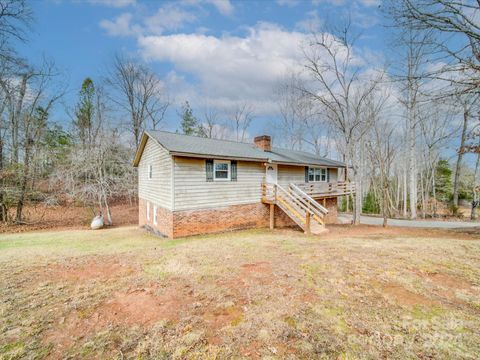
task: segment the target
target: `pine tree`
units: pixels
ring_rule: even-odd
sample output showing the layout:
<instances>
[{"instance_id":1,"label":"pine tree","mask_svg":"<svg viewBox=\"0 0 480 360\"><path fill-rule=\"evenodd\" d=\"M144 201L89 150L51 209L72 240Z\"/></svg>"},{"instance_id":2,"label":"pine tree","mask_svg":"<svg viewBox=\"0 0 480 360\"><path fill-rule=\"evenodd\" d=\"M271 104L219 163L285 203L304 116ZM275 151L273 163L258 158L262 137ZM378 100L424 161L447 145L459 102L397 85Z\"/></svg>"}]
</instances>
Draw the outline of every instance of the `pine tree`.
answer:
<instances>
[{"instance_id":1,"label":"pine tree","mask_svg":"<svg viewBox=\"0 0 480 360\"><path fill-rule=\"evenodd\" d=\"M448 160L440 159L437 164L435 174L436 193L439 201L446 202L451 200L452 194L452 171L448 162Z\"/></svg>"},{"instance_id":2,"label":"pine tree","mask_svg":"<svg viewBox=\"0 0 480 360\"><path fill-rule=\"evenodd\" d=\"M188 101L182 106L182 111L180 115L182 120L181 121L181 129L183 134L190 135L195 135L203 137L207 137L205 131L202 125L201 125L193 114L193 111Z\"/></svg>"},{"instance_id":3,"label":"pine tree","mask_svg":"<svg viewBox=\"0 0 480 360\"><path fill-rule=\"evenodd\" d=\"M92 141L92 133L95 111L94 99L95 95L95 88L93 82L90 78L86 78L82 84L79 94L79 99L75 111L76 118L74 121L74 125L77 130L82 146L91 145Z\"/></svg>"}]
</instances>

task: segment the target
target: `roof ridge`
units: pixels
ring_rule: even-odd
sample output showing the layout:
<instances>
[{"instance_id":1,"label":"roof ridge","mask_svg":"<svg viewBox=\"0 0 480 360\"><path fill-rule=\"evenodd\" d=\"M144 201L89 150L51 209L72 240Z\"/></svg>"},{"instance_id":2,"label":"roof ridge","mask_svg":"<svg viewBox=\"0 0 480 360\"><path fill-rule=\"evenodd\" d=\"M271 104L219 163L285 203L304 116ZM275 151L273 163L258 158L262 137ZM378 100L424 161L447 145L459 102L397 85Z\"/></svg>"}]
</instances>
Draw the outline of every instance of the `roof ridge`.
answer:
<instances>
[{"instance_id":1,"label":"roof ridge","mask_svg":"<svg viewBox=\"0 0 480 360\"><path fill-rule=\"evenodd\" d=\"M225 139L212 138L195 135L182 134L180 133L162 130L150 129L152 130L145 130L145 132L160 132L170 134L187 137L191 137L201 139L217 141L230 142L238 144L241 144L248 145L255 148L256 149L260 150L253 143L240 141Z\"/></svg>"}]
</instances>

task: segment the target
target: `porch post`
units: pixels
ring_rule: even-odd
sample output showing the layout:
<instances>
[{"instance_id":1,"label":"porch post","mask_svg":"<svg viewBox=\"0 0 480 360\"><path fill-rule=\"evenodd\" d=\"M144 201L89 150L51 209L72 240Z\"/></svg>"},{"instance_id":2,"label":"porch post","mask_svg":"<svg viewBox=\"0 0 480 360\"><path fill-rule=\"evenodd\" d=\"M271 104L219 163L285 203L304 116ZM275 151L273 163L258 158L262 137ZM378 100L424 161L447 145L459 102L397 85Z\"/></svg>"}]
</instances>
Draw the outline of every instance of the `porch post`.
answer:
<instances>
[{"instance_id":1,"label":"porch post","mask_svg":"<svg viewBox=\"0 0 480 360\"><path fill-rule=\"evenodd\" d=\"M270 230L273 230L274 228L274 218L275 204L272 204L271 202L270 207Z\"/></svg>"},{"instance_id":2,"label":"porch post","mask_svg":"<svg viewBox=\"0 0 480 360\"><path fill-rule=\"evenodd\" d=\"M310 218L311 216L309 212L308 213L307 211L306 216L305 232L307 235L311 235L310 222L311 219Z\"/></svg>"}]
</instances>

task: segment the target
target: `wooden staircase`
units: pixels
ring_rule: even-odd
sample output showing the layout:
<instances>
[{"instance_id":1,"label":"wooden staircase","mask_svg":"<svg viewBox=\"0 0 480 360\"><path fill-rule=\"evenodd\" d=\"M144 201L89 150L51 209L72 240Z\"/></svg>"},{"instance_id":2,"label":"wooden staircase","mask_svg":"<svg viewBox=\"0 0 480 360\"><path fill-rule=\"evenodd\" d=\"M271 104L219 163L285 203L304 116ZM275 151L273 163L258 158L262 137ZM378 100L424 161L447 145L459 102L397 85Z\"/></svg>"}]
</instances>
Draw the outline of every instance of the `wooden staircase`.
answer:
<instances>
[{"instance_id":1,"label":"wooden staircase","mask_svg":"<svg viewBox=\"0 0 480 360\"><path fill-rule=\"evenodd\" d=\"M283 211L299 226L303 229L306 234L319 234L325 231L325 217L329 211L293 183L286 189L277 184L264 183L263 200L264 202L277 205Z\"/></svg>"}]
</instances>

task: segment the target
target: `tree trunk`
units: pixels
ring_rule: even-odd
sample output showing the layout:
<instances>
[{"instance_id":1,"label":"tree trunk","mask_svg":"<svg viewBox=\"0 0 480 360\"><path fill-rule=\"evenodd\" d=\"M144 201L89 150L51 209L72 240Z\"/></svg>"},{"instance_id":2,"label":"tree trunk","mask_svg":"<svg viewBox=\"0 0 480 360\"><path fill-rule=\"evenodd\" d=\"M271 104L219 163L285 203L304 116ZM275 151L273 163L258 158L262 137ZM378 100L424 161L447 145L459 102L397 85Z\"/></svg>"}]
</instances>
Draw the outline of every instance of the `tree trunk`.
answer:
<instances>
[{"instance_id":1,"label":"tree trunk","mask_svg":"<svg viewBox=\"0 0 480 360\"><path fill-rule=\"evenodd\" d=\"M414 119L410 119L409 134L409 182L410 204L410 219L417 219L417 190L416 167L416 155L415 150L416 146L415 131Z\"/></svg>"},{"instance_id":2,"label":"tree trunk","mask_svg":"<svg viewBox=\"0 0 480 360\"><path fill-rule=\"evenodd\" d=\"M437 206L436 191L435 172L435 167L433 171L432 182L432 195L433 199L432 203L433 211L433 217L436 218L437 216Z\"/></svg>"},{"instance_id":3,"label":"tree trunk","mask_svg":"<svg viewBox=\"0 0 480 360\"><path fill-rule=\"evenodd\" d=\"M408 213L407 212L407 208L408 204L407 199L408 194L407 181L407 171L404 172L403 181L403 217L406 218L407 218Z\"/></svg>"},{"instance_id":4,"label":"tree trunk","mask_svg":"<svg viewBox=\"0 0 480 360\"><path fill-rule=\"evenodd\" d=\"M7 210L4 201L3 180L0 180L1 181L0 194L0 222L4 222L7 221ZM3 140L1 137L1 133L0 136L0 176L3 170Z\"/></svg>"},{"instance_id":5,"label":"tree trunk","mask_svg":"<svg viewBox=\"0 0 480 360\"><path fill-rule=\"evenodd\" d=\"M457 158L455 174L453 188L453 205L457 207L458 205L458 191L459 181L461 170L461 165L463 157L463 153L465 144L468 124L468 120L469 114L468 109L465 108L464 113L463 126L461 136L460 149L459 147Z\"/></svg>"},{"instance_id":6,"label":"tree trunk","mask_svg":"<svg viewBox=\"0 0 480 360\"><path fill-rule=\"evenodd\" d=\"M476 220L477 218L477 209L478 201L477 188L476 190L477 184L477 180L480 163L480 153L477 153L477 157L476 162L474 176L473 197L471 212L471 220Z\"/></svg>"},{"instance_id":7,"label":"tree trunk","mask_svg":"<svg viewBox=\"0 0 480 360\"><path fill-rule=\"evenodd\" d=\"M358 171L355 171L355 192L353 214L353 221L354 225L359 225L360 223L360 217L362 205L362 188L361 179L358 173Z\"/></svg>"},{"instance_id":8,"label":"tree trunk","mask_svg":"<svg viewBox=\"0 0 480 360\"><path fill-rule=\"evenodd\" d=\"M18 223L22 223L22 215L25 199L27 184L29 176L30 158L30 152L33 141L32 139L26 139L27 143L25 149L24 167L24 171L20 186L20 195L17 203L16 212L16 217L15 221Z\"/></svg>"}]
</instances>

